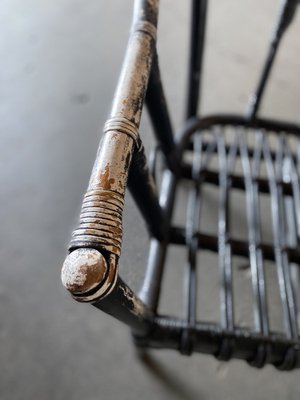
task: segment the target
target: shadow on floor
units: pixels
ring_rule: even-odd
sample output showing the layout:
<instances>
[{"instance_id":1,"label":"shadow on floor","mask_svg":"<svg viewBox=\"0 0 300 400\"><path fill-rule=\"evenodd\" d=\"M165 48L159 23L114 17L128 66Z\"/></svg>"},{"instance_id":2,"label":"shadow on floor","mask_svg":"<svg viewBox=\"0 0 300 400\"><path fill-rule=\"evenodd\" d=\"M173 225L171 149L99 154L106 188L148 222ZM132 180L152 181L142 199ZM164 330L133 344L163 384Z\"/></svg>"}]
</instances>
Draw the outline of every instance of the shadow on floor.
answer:
<instances>
[{"instance_id":1,"label":"shadow on floor","mask_svg":"<svg viewBox=\"0 0 300 400\"><path fill-rule=\"evenodd\" d=\"M169 391L173 398L178 398L182 400L199 400L204 399L199 392L195 393L191 387L187 387L187 383L182 380L179 376L165 366L162 362L155 359L149 352L142 350L138 350L137 355L140 361L142 366L149 372Z\"/></svg>"}]
</instances>

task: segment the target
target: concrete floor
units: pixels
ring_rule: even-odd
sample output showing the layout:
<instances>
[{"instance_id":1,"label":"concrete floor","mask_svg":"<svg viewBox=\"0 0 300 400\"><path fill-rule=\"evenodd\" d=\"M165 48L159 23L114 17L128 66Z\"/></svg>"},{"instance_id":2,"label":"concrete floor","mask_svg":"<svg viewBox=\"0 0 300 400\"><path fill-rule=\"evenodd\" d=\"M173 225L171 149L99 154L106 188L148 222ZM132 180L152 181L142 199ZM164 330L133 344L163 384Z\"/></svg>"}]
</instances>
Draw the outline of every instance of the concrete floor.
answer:
<instances>
[{"instance_id":1,"label":"concrete floor","mask_svg":"<svg viewBox=\"0 0 300 400\"><path fill-rule=\"evenodd\" d=\"M105 1L58 0L49 2L34 0L2 0L0 6L1 37L0 98L1 161L0 186L1 256L0 291L0 400L117 399L250 399L298 399L300 395L299 372L281 373L270 367L259 370L252 369L242 362L221 363L208 356L197 355L187 358L168 351L153 352L147 364L138 360L127 328L89 306L75 304L60 284L60 268L65 256L70 234L77 218L82 196L88 181L102 127L109 110L127 39L133 4L121 0ZM277 10L272 0L230 0L222 1L212 0L210 4L202 111L244 111L249 92L254 87ZM185 1L162 0L159 34L162 73L175 127L182 122L187 34L189 16ZM264 114L292 120L299 120L300 94L300 45L299 38L300 16L299 12L284 41L263 108ZM128 195L125 222L126 234L120 270L134 289L139 289L146 255L147 238L142 221ZM152 140L148 119L145 115L141 132L148 148ZM177 308L175 295L167 292L162 307ZM175 284L182 266L176 253L173 258Z\"/></svg>"}]
</instances>

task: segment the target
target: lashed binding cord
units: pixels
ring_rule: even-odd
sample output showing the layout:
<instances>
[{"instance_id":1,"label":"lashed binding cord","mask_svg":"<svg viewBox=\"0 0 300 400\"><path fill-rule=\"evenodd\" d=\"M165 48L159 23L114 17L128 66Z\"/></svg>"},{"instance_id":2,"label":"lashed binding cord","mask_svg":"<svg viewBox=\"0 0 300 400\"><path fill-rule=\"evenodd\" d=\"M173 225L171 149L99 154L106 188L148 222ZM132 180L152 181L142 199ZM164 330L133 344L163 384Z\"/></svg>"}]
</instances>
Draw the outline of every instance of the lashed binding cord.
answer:
<instances>
[{"instance_id":1,"label":"lashed binding cord","mask_svg":"<svg viewBox=\"0 0 300 400\"><path fill-rule=\"evenodd\" d=\"M122 216L124 201L121 195L115 192L102 189L91 189L86 194L83 201L79 224L73 233L70 245L70 250L82 247L89 247L104 250L118 256L120 255L122 238Z\"/></svg>"},{"instance_id":2,"label":"lashed binding cord","mask_svg":"<svg viewBox=\"0 0 300 400\"><path fill-rule=\"evenodd\" d=\"M104 136L102 141L102 145L98 154L87 191L84 197L78 226L73 233L70 245L70 251L77 248L88 247L100 250L120 256L122 239L122 218L124 203L124 197L127 180L127 173L138 136L138 129L133 123L125 118L111 118L106 123L104 127ZM127 151L123 153L120 144L124 144ZM104 169L99 168L99 163L102 167L104 158L106 162ZM101 150L103 145L105 150Z\"/></svg>"},{"instance_id":3,"label":"lashed binding cord","mask_svg":"<svg viewBox=\"0 0 300 400\"><path fill-rule=\"evenodd\" d=\"M137 128L136 125L126 118L122 117L114 117L116 118L111 118L107 120L104 126L104 133L111 131L115 131L119 133L123 133L128 135L129 136L136 142L139 136L139 133Z\"/></svg>"}]
</instances>

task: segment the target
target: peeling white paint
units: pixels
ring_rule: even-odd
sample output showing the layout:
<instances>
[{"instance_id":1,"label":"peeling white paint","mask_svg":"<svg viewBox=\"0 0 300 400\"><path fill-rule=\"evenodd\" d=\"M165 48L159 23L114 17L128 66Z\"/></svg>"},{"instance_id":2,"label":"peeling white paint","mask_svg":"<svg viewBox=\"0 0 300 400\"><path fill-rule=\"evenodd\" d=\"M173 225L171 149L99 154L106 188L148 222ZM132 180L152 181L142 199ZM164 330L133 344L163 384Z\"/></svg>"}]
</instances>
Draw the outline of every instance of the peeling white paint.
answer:
<instances>
[{"instance_id":1,"label":"peeling white paint","mask_svg":"<svg viewBox=\"0 0 300 400\"><path fill-rule=\"evenodd\" d=\"M89 249L78 249L69 254L64 263L61 273L61 279L63 284L68 290L80 292L82 289L86 290L90 290L98 284L104 276L107 268L105 260L103 256L97 250ZM89 287L85 288L92 273L94 278L95 277L99 278L94 282L90 282Z\"/></svg>"},{"instance_id":2,"label":"peeling white paint","mask_svg":"<svg viewBox=\"0 0 300 400\"><path fill-rule=\"evenodd\" d=\"M141 300L137 298L133 292L132 293L128 287L122 287L121 285L120 289L123 291L124 297L126 297L133 305L132 313L140 317L145 314L145 307Z\"/></svg>"}]
</instances>

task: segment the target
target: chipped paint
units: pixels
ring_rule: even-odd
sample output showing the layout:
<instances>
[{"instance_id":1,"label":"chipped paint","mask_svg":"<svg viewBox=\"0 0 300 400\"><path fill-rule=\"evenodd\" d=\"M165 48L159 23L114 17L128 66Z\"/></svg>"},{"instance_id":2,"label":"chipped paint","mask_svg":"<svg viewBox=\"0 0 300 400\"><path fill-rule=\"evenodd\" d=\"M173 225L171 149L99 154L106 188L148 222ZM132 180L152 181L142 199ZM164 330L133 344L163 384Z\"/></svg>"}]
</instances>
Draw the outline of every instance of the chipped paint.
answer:
<instances>
[{"instance_id":1,"label":"chipped paint","mask_svg":"<svg viewBox=\"0 0 300 400\"><path fill-rule=\"evenodd\" d=\"M135 294L126 286L120 286L120 288L122 291L125 298L132 304L132 308L131 310L133 313L134 314L139 317L143 316L145 313L145 307L141 300L137 298Z\"/></svg>"},{"instance_id":2,"label":"chipped paint","mask_svg":"<svg viewBox=\"0 0 300 400\"><path fill-rule=\"evenodd\" d=\"M108 296L112 291L115 287L117 280L118 275L117 270L117 263L116 258L114 255L110 256L108 262L109 268L107 276L106 275L106 280L104 280L99 288L95 293L77 296L76 294L73 296L76 301L81 302L95 302Z\"/></svg>"},{"instance_id":3,"label":"chipped paint","mask_svg":"<svg viewBox=\"0 0 300 400\"><path fill-rule=\"evenodd\" d=\"M108 163L105 167L103 172L100 175L100 183L102 184L104 188L110 189L113 184L114 184L115 180L114 178L110 178L110 164Z\"/></svg>"},{"instance_id":4,"label":"chipped paint","mask_svg":"<svg viewBox=\"0 0 300 400\"><path fill-rule=\"evenodd\" d=\"M61 276L63 285L72 293L79 293L89 291L100 283L103 279L106 273L107 267L104 257L97 251L93 249L77 249L68 256L65 261L62 269Z\"/></svg>"}]
</instances>

